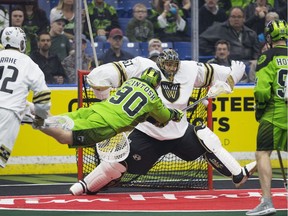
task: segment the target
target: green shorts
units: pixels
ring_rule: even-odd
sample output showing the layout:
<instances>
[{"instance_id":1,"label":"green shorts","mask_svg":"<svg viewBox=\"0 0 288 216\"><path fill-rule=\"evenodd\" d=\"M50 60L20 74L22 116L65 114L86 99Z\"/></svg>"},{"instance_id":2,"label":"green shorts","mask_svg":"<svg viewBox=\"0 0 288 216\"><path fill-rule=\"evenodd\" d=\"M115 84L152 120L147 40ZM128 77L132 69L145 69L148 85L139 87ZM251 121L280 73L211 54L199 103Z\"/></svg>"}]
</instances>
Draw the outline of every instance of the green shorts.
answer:
<instances>
[{"instance_id":1,"label":"green shorts","mask_svg":"<svg viewBox=\"0 0 288 216\"><path fill-rule=\"evenodd\" d=\"M95 146L96 143L112 137L116 135L117 134L115 130L109 126L105 120L104 120L102 116L97 113L92 109L88 108L82 109L84 108L81 108L76 111L63 114L71 118L74 122L74 126L72 130L73 140L73 145L68 146L71 147L82 147Z\"/></svg>"},{"instance_id":2,"label":"green shorts","mask_svg":"<svg viewBox=\"0 0 288 216\"><path fill-rule=\"evenodd\" d=\"M257 151L268 151L277 150L287 151L287 130L278 127L267 121L264 120L260 122L258 130L257 139Z\"/></svg>"}]
</instances>

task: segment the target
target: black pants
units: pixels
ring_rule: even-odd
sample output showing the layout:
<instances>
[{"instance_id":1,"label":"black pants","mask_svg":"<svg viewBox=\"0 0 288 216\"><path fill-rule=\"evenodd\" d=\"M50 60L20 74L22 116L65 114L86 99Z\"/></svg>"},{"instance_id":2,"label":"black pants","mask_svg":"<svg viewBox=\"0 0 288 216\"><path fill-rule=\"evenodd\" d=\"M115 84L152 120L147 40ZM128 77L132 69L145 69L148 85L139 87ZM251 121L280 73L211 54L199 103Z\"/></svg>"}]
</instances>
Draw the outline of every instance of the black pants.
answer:
<instances>
[{"instance_id":1,"label":"black pants","mask_svg":"<svg viewBox=\"0 0 288 216\"><path fill-rule=\"evenodd\" d=\"M129 140L131 140L130 146L130 154L126 160L128 167L128 172L135 174L146 174L152 167L155 162L162 156L168 153L172 153L174 154L183 160L188 161L192 161L203 155L206 151L200 142L196 134L192 125L189 125L184 135L180 138L172 140L167 140L161 141L151 137L140 131L136 129L128 136ZM166 132L169 133L169 131Z\"/></svg>"}]
</instances>

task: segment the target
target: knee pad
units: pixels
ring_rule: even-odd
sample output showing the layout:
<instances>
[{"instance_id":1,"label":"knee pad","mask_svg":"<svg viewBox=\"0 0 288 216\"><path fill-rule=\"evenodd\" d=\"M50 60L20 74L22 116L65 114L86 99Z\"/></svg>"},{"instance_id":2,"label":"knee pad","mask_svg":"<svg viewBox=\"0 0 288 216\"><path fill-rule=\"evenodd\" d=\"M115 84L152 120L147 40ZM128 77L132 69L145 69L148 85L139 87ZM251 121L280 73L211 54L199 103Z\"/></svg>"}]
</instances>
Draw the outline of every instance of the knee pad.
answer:
<instances>
[{"instance_id":1,"label":"knee pad","mask_svg":"<svg viewBox=\"0 0 288 216\"><path fill-rule=\"evenodd\" d=\"M126 171L126 167L122 164L117 162L115 163L109 163L102 161L98 166L81 181L76 183L70 188L70 192L74 195L80 195L84 193L91 194L95 193L94 194L114 180L120 180L122 176Z\"/></svg>"},{"instance_id":2,"label":"knee pad","mask_svg":"<svg viewBox=\"0 0 288 216\"><path fill-rule=\"evenodd\" d=\"M233 175L238 175L241 171L241 167L240 165L235 159L227 150L223 148L220 140L209 128L204 125L200 125L202 126L197 126L194 128L195 132L199 139L201 143L208 152L206 153L206 157L213 167L218 171L225 176L231 177Z\"/></svg>"}]
</instances>

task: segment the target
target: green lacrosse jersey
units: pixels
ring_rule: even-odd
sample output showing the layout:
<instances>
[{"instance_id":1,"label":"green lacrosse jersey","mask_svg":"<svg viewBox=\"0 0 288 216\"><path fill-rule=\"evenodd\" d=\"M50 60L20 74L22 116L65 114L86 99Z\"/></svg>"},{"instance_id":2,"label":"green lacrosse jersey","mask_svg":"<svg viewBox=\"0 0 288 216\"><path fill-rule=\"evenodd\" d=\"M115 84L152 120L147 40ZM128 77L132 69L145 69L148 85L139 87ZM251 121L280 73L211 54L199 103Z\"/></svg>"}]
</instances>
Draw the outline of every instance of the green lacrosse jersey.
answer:
<instances>
[{"instance_id":1,"label":"green lacrosse jersey","mask_svg":"<svg viewBox=\"0 0 288 216\"><path fill-rule=\"evenodd\" d=\"M288 50L287 46L277 46L271 49L270 49L265 52L259 57L256 69L256 81L254 89L254 95L257 109L261 109L265 110L261 120L265 120L270 122L276 126L287 130L287 105L284 99L285 87L285 82L287 74L288 68L288 58L287 54Z\"/></svg>"},{"instance_id":2,"label":"green lacrosse jersey","mask_svg":"<svg viewBox=\"0 0 288 216\"><path fill-rule=\"evenodd\" d=\"M128 80L116 91L114 95L110 96L106 101L99 103L95 103L91 108L97 113L102 116L106 123L118 133L121 132L131 130L139 123L144 121L150 116L154 118L157 122L161 123L165 123L170 120L171 116L169 109L163 104L157 93L154 88L153 88L143 80L137 78L133 78Z\"/></svg>"}]
</instances>

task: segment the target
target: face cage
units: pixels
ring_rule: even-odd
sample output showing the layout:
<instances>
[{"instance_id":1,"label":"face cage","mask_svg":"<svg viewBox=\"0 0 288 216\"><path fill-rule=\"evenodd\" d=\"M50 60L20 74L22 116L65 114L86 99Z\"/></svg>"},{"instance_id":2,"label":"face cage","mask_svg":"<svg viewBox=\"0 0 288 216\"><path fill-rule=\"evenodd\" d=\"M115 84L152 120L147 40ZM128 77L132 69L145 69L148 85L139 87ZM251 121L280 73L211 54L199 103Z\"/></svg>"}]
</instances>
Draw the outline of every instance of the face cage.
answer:
<instances>
[{"instance_id":1,"label":"face cage","mask_svg":"<svg viewBox=\"0 0 288 216\"><path fill-rule=\"evenodd\" d=\"M169 81L173 82L175 74L176 74L179 69L180 63L180 61L178 60L166 60L162 61L160 65L162 67L160 68L164 75ZM168 71L165 69L165 65L166 63L170 63L177 64L176 67L175 71Z\"/></svg>"}]
</instances>

